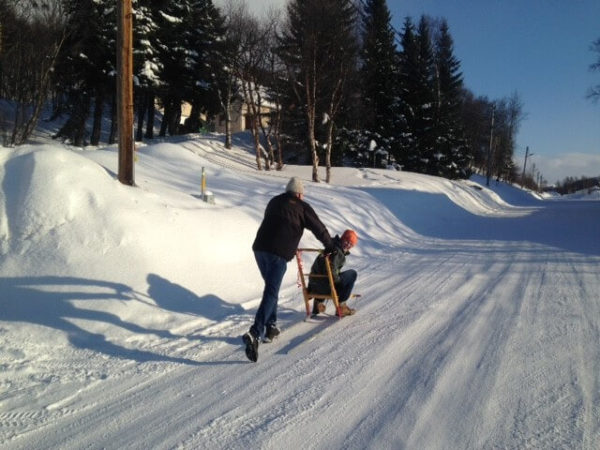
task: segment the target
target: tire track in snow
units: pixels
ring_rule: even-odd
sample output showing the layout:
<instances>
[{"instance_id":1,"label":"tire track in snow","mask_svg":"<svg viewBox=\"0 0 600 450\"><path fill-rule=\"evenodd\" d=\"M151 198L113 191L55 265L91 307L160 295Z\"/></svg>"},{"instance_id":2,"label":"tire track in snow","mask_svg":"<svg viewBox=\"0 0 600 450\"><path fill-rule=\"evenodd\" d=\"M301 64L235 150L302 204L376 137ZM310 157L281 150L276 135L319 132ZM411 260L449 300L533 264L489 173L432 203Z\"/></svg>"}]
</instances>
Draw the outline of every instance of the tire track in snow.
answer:
<instances>
[{"instance_id":1,"label":"tire track in snow","mask_svg":"<svg viewBox=\"0 0 600 450\"><path fill-rule=\"evenodd\" d=\"M449 430L460 424L452 423L454 417L451 413L441 414L446 419L440 420L440 410L435 405L444 402L446 410L459 407L466 413L475 408L474 404L485 400L478 398L467 401L460 405L453 404L452 396L449 392L461 386L466 376L470 377L472 383L485 383L489 374L494 372L499 363L500 352L493 358L483 359L482 355L495 343L500 344L501 336L493 336L481 343L473 342L480 337L480 328L488 326L488 315L495 315L496 301L491 295L496 287L485 275L476 275L467 280L457 277L448 281L444 288L435 287L442 299L418 317L380 352L388 356L394 353L393 348L398 347L402 349L396 352L401 360L390 364L391 368L397 366L402 368L400 372L386 374L382 386L396 386L403 395L380 406L380 411L361 425L367 429L377 426L383 417L392 417L393 426L386 425L385 429L378 430L380 443L394 442L394 435L411 436L407 442L415 444L415 448L423 448L418 441L421 433L429 439L433 433L446 434L446 444L450 444L452 434ZM494 282L499 286L508 269L504 266ZM436 429L431 431L426 425L436 413ZM477 352L478 357L468 355L476 345L483 350ZM362 429L360 425L353 435L355 439L360 439ZM357 443L350 440L348 444L355 447ZM465 372L470 366L476 367L470 372ZM463 377L456 382L456 373ZM425 405L416 410L416 404ZM502 336L503 330L499 329L498 333ZM451 422L447 427L445 421Z\"/></svg>"},{"instance_id":2,"label":"tire track in snow","mask_svg":"<svg viewBox=\"0 0 600 450\"><path fill-rule=\"evenodd\" d=\"M489 448L499 441L510 448L572 448L577 443L591 449L594 445L586 445L579 422L588 422L597 428L598 417L582 417L582 404L585 400L577 391L578 377L575 373L580 365L576 361L570 343L579 341L575 335L578 327L574 309L572 281L582 267L570 269L561 262L565 257L563 252L532 247L519 255L520 262L511 270L515 273L520 273L522 278L518 283L523 286L521 308L517 315L506 350L503 364L499 367L493 394L485 410L489 417L479 435L488 437L477 444L474 448Z\"/></svg>"},{"instance_id":3,"label":"tire track in snow","mask_svg":"<svg viewBox=\"0 0 600 450\"><path fill-rule=\"evenodd\" d=\"M576 356L578 360L574 382L579 382L582 407L580 424L582 436L581 440L584 448L591 448L600 441L600 382L598 376L600 372L600 366L598 362L598 343L600 343L600 332L597 321L600 316L600 304L597 293L589 292L585 287L591 285L600 285L599 275L597 267L578 261L576 265L575 256L565 256L569 269L561 272L561 279L559 286L563 286L561 295L569 305L578 309L575 313L578 317ZM577 296L573 297L573 292L578 292Z\"/></svg>"}]
</instances>

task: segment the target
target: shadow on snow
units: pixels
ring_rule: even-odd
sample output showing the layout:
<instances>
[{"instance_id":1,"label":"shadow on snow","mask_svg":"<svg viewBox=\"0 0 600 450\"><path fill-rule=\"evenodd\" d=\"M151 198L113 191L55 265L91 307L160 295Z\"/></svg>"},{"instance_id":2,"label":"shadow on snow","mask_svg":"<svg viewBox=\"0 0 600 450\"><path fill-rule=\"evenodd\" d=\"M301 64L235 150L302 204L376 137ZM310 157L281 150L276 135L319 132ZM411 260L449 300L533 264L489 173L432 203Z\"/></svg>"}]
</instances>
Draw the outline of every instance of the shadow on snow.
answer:
<instances>
[{"instance_id":1,"label":"shadow on snow","mask_svg":"<svg viewBox=\"0 0 600 450\"><path fill-rule=\"evenodd\" d=\"M0 278L0 320L35 324L65 332L70 343L77 348L95 351L112 357L143 362L159 361L193 365L229 363L225 361L200 362L185 358L163 355L144 350L127 348L107 340L105 335L89 331L75 324L72 320L84 320L110 324L140 335L153 335L167 339L174 339L184 337L172 334L169 330L148 328L122 319L116 315L105 311L76 306L72 301L101 300L121 302L126 301L140 301L139 295L128 286L120 283L72 277L43 276L39 277L28 277ZM230 305L213 295L198 297L188 290L156 275L148 275L149 294L160 308L180 313L202 316L214 320L221 320L229 316L245 312L239 305ZM220 340L231 344L238 343L238 338L195 335L186 338L202 340Z\"/></svg>"}]
</instances>

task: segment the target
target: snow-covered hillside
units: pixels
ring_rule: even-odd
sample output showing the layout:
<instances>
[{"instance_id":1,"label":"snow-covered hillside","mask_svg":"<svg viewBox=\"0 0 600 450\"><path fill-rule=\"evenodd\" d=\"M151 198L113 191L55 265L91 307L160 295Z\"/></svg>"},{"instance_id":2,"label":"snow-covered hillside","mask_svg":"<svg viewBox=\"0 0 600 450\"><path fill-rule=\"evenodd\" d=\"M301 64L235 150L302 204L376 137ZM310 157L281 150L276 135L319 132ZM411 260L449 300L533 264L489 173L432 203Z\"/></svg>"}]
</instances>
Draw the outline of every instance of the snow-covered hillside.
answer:
<instances>
[{"instance_id":1,"label":"snow-covered hillside","mask_svg":"<svg viewBox=\"0 0 600 450\"><path fill-rule=\"evenodd\" d=\"M289 166L281 172L256 172L252 154L240 139L232 151L222 149L222 137L214 135L154 142L139 149L134 188L116 182L117 154L115 147L83 150L50 144L0 150L0 446L5 449L80 448L184 449L315 448L373 449L596 448L600 439L600 273L600 201L541 200L515 188L493 183L489 190L481 179L452 181L415 174L372 169L334 168L332 184L310 182L311 167ZM284 333L272 344L261 344L256 365L245 359L240 336L251 325L263 286L250 249L265 206L295 174L306 181L306 198L333 234L353 227L361 238L347 265L360 273L355 290L364 295L350 304L358 309L356 316L307 324L294 261L289 264L280 297L279 324ZM199 199L202 167L216 202L211 205ZM307 231L301 243L306 247L319 244Z\"/></svg>"}]
</instances>

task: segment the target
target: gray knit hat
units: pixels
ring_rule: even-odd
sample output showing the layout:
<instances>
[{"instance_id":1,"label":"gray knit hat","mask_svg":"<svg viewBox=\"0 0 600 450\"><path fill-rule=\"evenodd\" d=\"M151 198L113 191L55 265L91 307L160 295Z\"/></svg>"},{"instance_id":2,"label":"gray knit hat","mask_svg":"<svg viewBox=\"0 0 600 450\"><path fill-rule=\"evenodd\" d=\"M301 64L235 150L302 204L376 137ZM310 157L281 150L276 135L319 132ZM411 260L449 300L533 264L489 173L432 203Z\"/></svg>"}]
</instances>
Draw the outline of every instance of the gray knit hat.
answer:
<instances>
[{"instance_id":1,"label":"gray knit hat","mask_svg":"<svg viewBox=\"0 0 600 450\"><path fill-rule=\"evenodd\" d=\"M296 177L292 177L288 183L286 188L286 192L294 193L298 194L302 194L304 193L304 189L303 184L300 178Z\"/></svg>"}]
</instances>

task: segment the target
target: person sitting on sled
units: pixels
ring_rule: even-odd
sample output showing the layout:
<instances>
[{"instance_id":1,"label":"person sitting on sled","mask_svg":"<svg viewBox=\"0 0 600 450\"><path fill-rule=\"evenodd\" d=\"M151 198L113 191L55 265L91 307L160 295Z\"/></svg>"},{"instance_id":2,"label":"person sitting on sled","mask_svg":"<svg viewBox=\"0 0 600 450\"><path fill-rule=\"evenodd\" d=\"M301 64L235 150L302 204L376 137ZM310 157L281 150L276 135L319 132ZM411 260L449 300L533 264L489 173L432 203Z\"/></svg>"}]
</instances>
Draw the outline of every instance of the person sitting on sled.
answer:
<instances>
[{"instance_id":1,"label":"person sitting on sled","mask_svg":"<svg viewBox=\"0 0 600 450\"><path fill-rule=\"evenodd\" d=\"M329 256L334 283L340 305L341 315L345 316L354 314L356 310L348 307L346 303L350 296L357 277L357 272L353 269L341 271L350 249L357 244L358 237L355 231L346 229L340 238L337 234L333 239L333 249ZM325 255L321 252L312 265L309 280L308 291L315 294L323 294L327 295L331 293L325 262ZM325 311L326 307L323 299L314 299L312 315L316 315ZM317 278L311 275L319 275Z\"/></svg>"}]
</instances>

